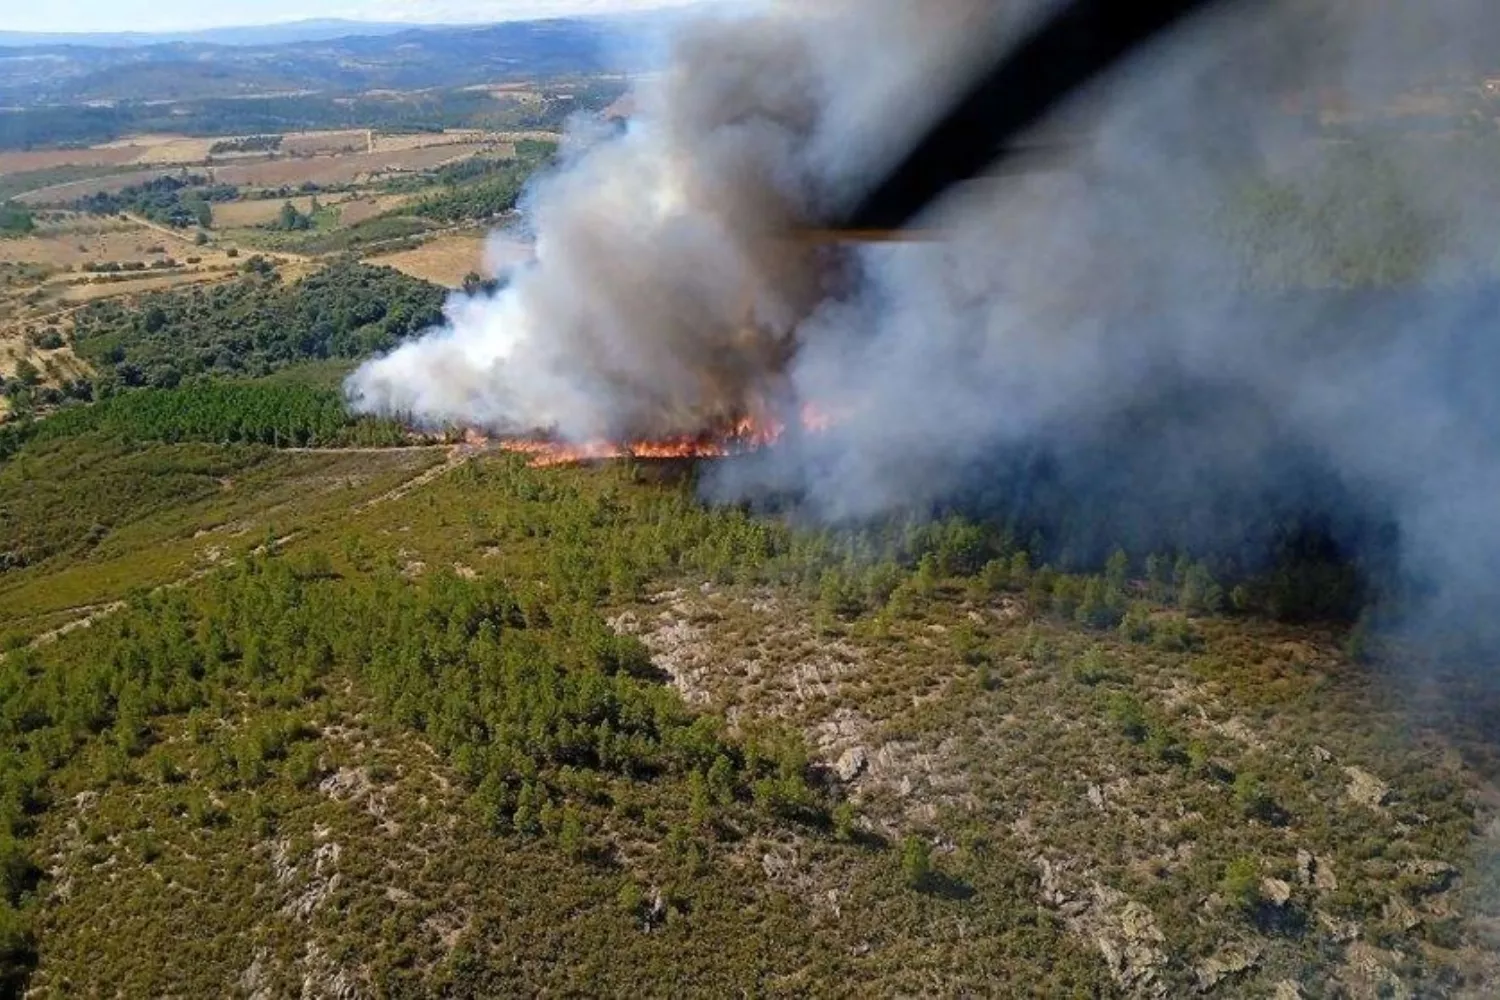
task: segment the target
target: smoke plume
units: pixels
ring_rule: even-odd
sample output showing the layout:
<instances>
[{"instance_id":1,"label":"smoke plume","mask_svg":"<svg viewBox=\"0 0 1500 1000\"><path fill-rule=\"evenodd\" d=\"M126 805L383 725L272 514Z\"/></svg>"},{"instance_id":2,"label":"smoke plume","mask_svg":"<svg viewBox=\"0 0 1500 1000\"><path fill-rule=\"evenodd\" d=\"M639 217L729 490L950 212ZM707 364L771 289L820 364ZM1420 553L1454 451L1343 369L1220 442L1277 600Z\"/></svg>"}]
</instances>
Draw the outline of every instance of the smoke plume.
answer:
<instances>
[{"instance_id":1,"label":"smoke plume","mask_svg":"<svg viewBox=\"0 0 1500 1000\"><path fill-rule=\"evenodd\" d=\"M1068 149L1033 174L971 185L931 215L937 241L830 252L789 237L868 185L982 60L1048 5L987 0L852 0L706 17L681 31L666 73L641 89L638 116L622 136L577 137L560 167L533 185L525 206L536 256L498 296L453 299L446 326L358 370L347 387L357 409L515 433L545 430L573 440L690 435L816 403L834 425L715 471L707 488L722 500L793 493L827 519L855 519L971 494L1001 495L1012 508L1066 504L1081 554L1119 544L1264 543L1282 512L1332 510L1335 536L1393 524L1381 546L1426 593L1432 611L1466 616L1500 589L1500 424L1494 288L1500 142L1478 85L1488 67L1476 41L1493 36L1500 14L1484 1L1280 0L1201 20L1130 65L1049 125Z\"/></svg>"}]
</instances>

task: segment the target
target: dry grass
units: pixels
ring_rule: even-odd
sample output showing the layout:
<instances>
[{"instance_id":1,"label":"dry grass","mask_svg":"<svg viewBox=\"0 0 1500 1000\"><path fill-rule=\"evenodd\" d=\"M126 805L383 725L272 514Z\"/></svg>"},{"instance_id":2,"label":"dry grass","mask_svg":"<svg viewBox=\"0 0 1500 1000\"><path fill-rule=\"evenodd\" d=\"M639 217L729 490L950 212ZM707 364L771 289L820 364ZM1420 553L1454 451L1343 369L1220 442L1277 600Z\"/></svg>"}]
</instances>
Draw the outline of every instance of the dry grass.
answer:
<instances>
[{"instance_id":1,"label":"dry grass","mask_svg":"<svg viewBox=\"0 0 1500 1000\"><path fill-rule=\"evenodd\" d=\"M161 234L144 227L123 223L114 223L107 226L67 228L19 239L0 241L0 262L27 262L40 263L63 269L78 269L87 263L150 261L159 259L164 255L147 252L156 247L164 247L168 255L182 257L182 248L165 240ZM202 248L204 260L217 255L206 248Z\"/></svg>"},{"instance_id":2,"label":"dry grass","mask_svg":"<svg viewBox=\"0 0 1500 1000\"><path fill-rule=\"evenodd\" d=\"M20 324L0 326L0 377L12 377L22 361L29 361L41 374L41 385L55 387L68 380L88 375L90 371L89 366L75 355L70 347L65 346L51 350L40 350L27 340L24 326ZM0 416L4 416L5 410L0 410Z\"/></svg>"},{"instance_id":3,"label":"dry grass","mask_svg":"<svg viewBox=\"0 0 1500 1000\"><path fill-rule=\"evenodd\" d=\"M211 147L220 140L212 138L161 137L161 141L148 144L134 161L143 165L156 164L182 164L203 162L209 160Z\"/></svg>"},{"instance_id":4,"label":"dry grass","mask_svg":"<svg viewBox=\"0 0 1500 1000\"><path fill-rule=\"evenodd\" d=\"M102 148L98 147L87 149L43 150L0 153L0 175L22 173L71 165L90 166L117 166L134 162L141 153L141 149L132 147L120 147Z\"/></svg>"},{"instance_id":5,"label":"dry grass","mask_svg":"<svg viewBox=\"0 0 1500 1000\"><path fill-rule=\"evenodd\" d=\"M68 287L61 294L60 301L73 304L84 303L112 297L131 295L223 280L237 272L226 268L222 269L186 271L174 273L146 276L142 278L93 284L81 284Z\"/></svg>"},{"instance_id":6,"label":"dry grass","mask_svg":"<svg viewBox=\"0 0 1500 1000\"><path fill-rule=\"evenodd\" d=\"M145 249L163 242L145 229L125 228L90 235L74 234L59 234L29 237L0 243L0 262L42 264L62 269L77 268L90 261L150 261Z\"/></svg>"},{"instance_id":7,"label":"dry grass","mask_svg":"<svg viewBox=\"0 0 1500 1000\"><path fill-rule=\"evenodd\" d=\"M340 131L321 131L286 134L279 150L285 154L303 155L336 154L350 152L368 152L370 144L370 133L365 130L344 130Z\"/></svg>"},{"instance_id":8,"label":"dry grass","mask_svg":"<svg viewBox=\"0 0 1500 1000\"><path fill-rule=\"evenodd\" d=\"M108 177L69 182L35 190L18 196L15 201L32 205L57 204L71 202L94 194L118 192L129 186L138 185L168 175L174 171L166 169L152 169L129 172Z\"/></svg>"},{"instance_id":9,"label":"dry grass","mask_svg":"<svg viewBox=\"0 0 1500 1000\"><path fill-rule=\"evenodd\" d=\"M214 227L220 229L228 229L269 225L277 220L285 203L289 200L301 213L311 213L314 198L310 196L288 198L272 198L225 203L214 205ZM411 200L409 196L397 195L365 196L355 194L342 197L325 197L318 199L321 205L339 209L341 225L353 225L402 206Z\"/></svg>"},{"instance_id":10,"label":"dry grass","mask_svg":"<svg viewBox=\"0 0 1500 1000\"><path fill-rule=\"evenodd\" d=\"M337 204L340 215L340 223L345 226L351 226L401 207L411 200L407 195L387 195L372 197L353 197Z\"/></svg>"},{"instance_id":11,"label":"dry grass","mask_svg":"<svg viewBox=\"0 0 1500 1000\"><path fill-rule=\"evenodd\" d=\"M405 135L383 135L375 137L374 151L380 153L398 152L458 144L494 142L499 138L496 134L474 129L455 129L437 133L424 133Z\"/></svg>"},{"instance_id":12,"label":"dry grass","mask_svg":"<svg viewBox=\"0 0 1500 1000\"><path fill-rule=\"evenodd\" d=\"M464 232L441 237L414 249L375 258L372 263L393 267L411 276L449 287L459 287L470 272L486 272L486 236L478 232Z\"/></svg>"},{"instance_id":13,"label":"dry grass","mask_svg":"<svg viewBox=\"0 0 1500 1000\"><path fill-rule=\"evenodd\" d=\"M321 184L345 184L381 174L430 169L447 162L487 151L490 147L484 144L469 143L386 153L361 153L303 159L285 159L224 167L215 172L218 181L239 186L283 186L309 182Z\"/></svg>"},{"instance_id":14,"label":"dry grass","mask_svg":"<svg viewBox=\"0 0 1500 1000\"><path fill-rule=\"evenodd\" d=\"M213 226L218 229L223 229L267 225L278 219L286 200L274 198L215 204L213 208ZM309 214L313 200L311 196L288 199L301 212Z\"/></svg>"}]
</instances>

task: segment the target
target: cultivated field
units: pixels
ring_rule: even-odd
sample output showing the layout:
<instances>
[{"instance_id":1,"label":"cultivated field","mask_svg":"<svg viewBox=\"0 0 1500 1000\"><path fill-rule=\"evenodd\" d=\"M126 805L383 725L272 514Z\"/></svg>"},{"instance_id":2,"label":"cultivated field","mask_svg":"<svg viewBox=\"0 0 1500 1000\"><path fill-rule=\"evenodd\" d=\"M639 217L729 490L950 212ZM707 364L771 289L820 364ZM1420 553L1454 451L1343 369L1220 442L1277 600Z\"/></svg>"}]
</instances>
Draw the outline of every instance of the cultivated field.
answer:
<instances>
[{"instance_id":1,"label":"cultivated field","mask_svg":"<svg viewBox=\"0 0 1500 1000\"><path fill-rule=\"evenodd\" d=\"M79 269L90 263L123 263L137 261L148 263L167 255L181 256L183 247L166 242L161 233L128 222L80 220L70 224L41 230L37 236L0 241L0 262L25 262L40 263L63 269ZM207 248L196 248L194 256L212 257L215 252Z\"/></svg>"},{"instance_id":2,"label":"cultivated field","mask_svg":"<svg viewBox=\"0 0 1500 1000\"><path fill-rule=\"evenodd\" d=\"M482 232L471 230L444 235L414 249L372 258L372 263L393 267L412 276L451 288L461 287L466 276L472 273L495 274L525 260L531 255L531 246L499 237L491 237Z\"/></svg>"},{"instance_id":3,"label":"cultivated field","mask_svg":"<svg viewBox=\"0 0 1500 1000\"><path fill-rule=\"evenodd\" d=\"M423 170L482 153L493 153L495 148L491 143L468 143L391 152L362 153L303 159L284 159L218 168L213 172L217 182L242 186L274 187L311 183L323 185L348 184L379 175Z\"/></svg>"},{"instance_id":4,"label":"cultivated field","mask_svg":"<svg viewBox=\"0 0 1500 1000\"><path fill-rule=\"evenodd\" d=\"M496 138L493 134L478 129L458 129L441 132L429 132L399 135L378 135L374 137L374 146L372 151L383 153L458 144L491 142Z\"/></svg>"},{"instance_id":5,"label":"cultivated field","mask_svg":"<svg viewBox=\"0 0 1500 1000\"><path fill-rule=\"evenodd\" d=\"M401 207L411 200L407 195L384 195L383 196L361 197L356 196L337 203L340 224L344 226L352 226Z\"/></svg>"},{"instance_id":6,"label":"cultivated field","mask_svg":"<svg viewBox=\"0 0 1500 1000\"><path fill-rule=\"evenodd\" d=\"M211 158L210 151L214 144L220 140L212 138L192 138L162 137L161 141L147 146L144 151L134 162L142 164L187 164L203 162Z\"/></svg>"},{"instance_id":7,"label":"cultivated field","mask_svg":"<svg viewBox=\"0 0 1500 1000\"><path fill-rule=\"evenodd\" d=\"M175 172L175 170L158 168L115 174L107 177L81 180L49 186L20 195L15 200L20 203L31 206L62 205L99 193L116 193L128 187L143 184Z\"/></svg>"},{"instance_id":8,"label":"cultivated field","mask_svg":"<svg viewBox=\"0 0 1500 1000\"><path fill-rule=\"evenodd\" d=\"M9 152L0 152L0 175L5 175L51 169L61 166L73 165L86 166L118 166L133 163L142 153L142 148L118 146L107 148L44 150Z\"/></svg>"},{"instance_id":9,"label":"cultivated field","mask_svg":"<svg viewBox=\"0 0 1500 1000\"><path fill-rule=\"evenodd\" d=\"M301 213L311 213L313 196L304 196L288 199L272 198L220 203L213 206L213 224L215 229L226 229L266 225L275 222L279 217L288 200Z\"/></svg>"},{"instance_id":10,"label":"cultivated field","mask_svg":"<svg viewBox=\"0 0 1500 1000\"><path fill-rule=\"evenodd\" d=\"M145 275L141 277L70 285L62 289L59 300L68 304L80 304L107 298L145 293L222 280L237 272L226 266L213 267L201 267L157 275Z\"/></svg>"},{"instance_id":11,"label":"cultivated field","mask_svg":"<svg viewBox=\"0 0 1500 1000\"><path fill-rule=\"evenodd\" d=\"M297 156L330 155L351 152L369 152L371 145L371 134L367 129L294 133L285 135L279 149L281 153Z\"/></svg>"},{"instance_id":12,"label":"cultivated field","mask_svg":"<svg viewBox=\"0 0 1500 1000\"><path fill-rule=\"evenodd\" d=\"M49 169L64 166L143 166L203 163L213 158L209 150L222 139L171 135L148 135L131 137L87 148L38 150L0 153L0 176ZM236 156L245 154L222 154Z\"/></svg>"}]
</instances>

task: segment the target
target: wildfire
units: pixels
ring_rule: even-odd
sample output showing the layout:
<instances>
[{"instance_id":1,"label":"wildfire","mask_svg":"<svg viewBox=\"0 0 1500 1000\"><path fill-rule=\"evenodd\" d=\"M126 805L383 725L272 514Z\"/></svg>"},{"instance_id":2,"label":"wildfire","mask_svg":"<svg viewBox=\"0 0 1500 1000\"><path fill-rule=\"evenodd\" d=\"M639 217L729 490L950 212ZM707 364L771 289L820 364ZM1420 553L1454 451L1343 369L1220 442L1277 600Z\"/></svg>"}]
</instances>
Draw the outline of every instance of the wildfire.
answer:
<instances>
[{"instance_id":1,"label":"wildfire","mask_svg":"<svg viewBox=\"0 0 1500 1000\"><path fill-rule=\"evenodd\" d=\"M676 460L724 458L756 451L775 444L784 437L787 427L780 420L744 418L722 433L628 442L597 441L582 443L564 442L536 437L508 437L497 439L493 444L502 450L529 456L531 467L542 468L630 458L653 460ZM800 422L803 431L815 433L826 431L834 422L832 416L809 404L801 409ZM486 440L474 430L465 435L469 441Z\"/></svg>"}]
</instances>

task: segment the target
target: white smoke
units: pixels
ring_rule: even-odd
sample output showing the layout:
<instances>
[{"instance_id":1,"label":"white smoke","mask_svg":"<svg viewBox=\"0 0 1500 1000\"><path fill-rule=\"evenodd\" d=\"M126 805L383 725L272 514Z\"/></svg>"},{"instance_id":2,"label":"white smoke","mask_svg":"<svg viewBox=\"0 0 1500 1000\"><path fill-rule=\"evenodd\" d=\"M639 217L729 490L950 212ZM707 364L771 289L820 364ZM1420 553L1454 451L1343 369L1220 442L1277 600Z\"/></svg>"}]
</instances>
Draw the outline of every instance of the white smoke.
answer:
<instances>
[{"instance_id":1,"label":"white smoke","mask_svg":"<svg viewBox=\"0 0 1500 1000\"><path fill-rule=\"evenodd\" d=\"M1204 19L1096 91L1065 120L1074 150L1049 173L976 186L935 213L941 243L865 248L839 268L787 235L868 184L982 59L1046 4L981 0L848 0L815 8L787 5L699 21L679 37L669 71L640 94L640 114L622 137L583 142L527 198L537 255L497 297L455 298L445 327L358 370L347 386L357 409L508 431L551 430L575 440L697 433L794 401L813 401L841 418L831 430L717 471L709 488L729 499L791 489L828 517L859 517L937 500L973 482L977 464L1010 447L1048 448L1071 492L1104 491L1171 542L1217 523L1203 498L1227 484L1296 495L1310 490L1286 455L1308 455L1347 492L1400 525L1400 557L1427 578L1495 593L1500 543L1492 502L1500 487L1500 449L1489 399L1500 351L1483 335L1496 295L1366 302L1347 296L1267 301L1265 288L1451 283L1492 276L1499 220L1484 149L1498 141L1482 116L1468 146L1445 136L1387 139L1370 127L1449 106L1458 121L1478 90L1477 44L1500 19L1492 3L1301 0L1247 4L1244 17ZM1392 150L1378 194L1308 209L1340 182L1330 164L1358 153L1372 133ZM1339 138L1295 109L1314 98L1353 106ZM1232 218L1255 178L1273 182L1256 209L1270 224L1247 229ZM1178 392L1211 405L1167 406ZM1119 512L1091 520L1121 527Z\"/></svg>"},{"instance_id":2,"label":"white smoke","mask_svg":"<svg viewBox=\"0 0 1500 1000\"><path fill-rule=\"evenodd\" d=\"M567 438L670 436L718 428L774 407L786 390L785 369L798 344L798 327L827 291L817 253L788 236L849 186L943 94L962 70L952 45L989 5L971 0L935 9L885 0L874 4L847 2L810 15L785 8L695 23L681 33L670 70L639 94L640 114L620 138L573 137L561 168L536 183L525 204L536 239L535 257L497 298L455 298L445 327L359 370L347 386L357 409L402 415L426 424L458 423L517 433L545 429ZM873 120L892 128L858 130L855 125ZM903 84L918 82L915 100Z\"/></svg>"}]
</instances>

